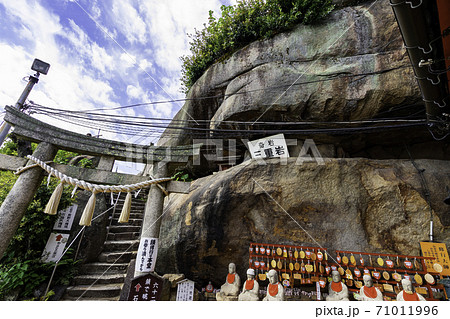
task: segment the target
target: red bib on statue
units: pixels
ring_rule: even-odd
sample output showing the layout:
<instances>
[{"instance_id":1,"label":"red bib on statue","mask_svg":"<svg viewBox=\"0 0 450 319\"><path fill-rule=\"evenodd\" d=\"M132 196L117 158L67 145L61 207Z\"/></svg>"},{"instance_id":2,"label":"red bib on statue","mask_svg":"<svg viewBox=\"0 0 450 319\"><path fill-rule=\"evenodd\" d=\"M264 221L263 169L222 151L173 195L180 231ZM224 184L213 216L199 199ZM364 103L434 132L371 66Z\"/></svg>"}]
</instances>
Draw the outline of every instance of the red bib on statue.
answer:
<instances>
[{"instance_id":1,"label":"red bib on statue","mask_svg":"<svg viewBox=\"0 0 450 319\"><path fill-rule=\"evenodd\" d=\"M420 300L418 296L417 297L417 293L409 294L404 291L403 292L403 299L406 301L418 301Z\"/></svg>"},{"instance_id":2,"label":"red bib on statue","mask_svg":"<svg viewBox=\"0 0 450 319\"><path fill-rule=\"evenodd\" d=\"M273 297L275 297L278 293L278 284L269 284L268 289L269 295Z\"/></svg>"},{"instance_id":3,"label":"red bib on statue","mask_svg":"<svg viewBox=\"0 0 450 319\"><path fill-rule=\"evenodd\" d=\"M235 274L228 274L227 277L227 281L230 285L231 284L235 281Z\"/></svg>"},{"instance_id":4,"label":"red bib on statue","mask_svg":"<svg viewBox=\"0 0 450 319\"><path fill-rule=\"evenodd\" d=\"M341 282L335 283L337 282L331 282L331 289L335 292L341 292L343 288L342 289L342 284Z\"/></svg>"},{"instance_id":5,"label":"red bib on statue","mask_svg":"<svg viewBox=\"0 0 450 319\"><path fill-rule=\"evenodd\" d=\"M254 280L247 280L245 283L245 290L252 290L254 286Z\"/></svg>"},{"instance_id":6,"label":"red bib on statue","mask_svg":"<svg viewBox=\"0 0 450 319\"><path fill-rule=\"evenodd\" d=\"M375 287L374 286L370 287L369 287L364 286L363 290L365 295L368 297L373 299L377 297L377 292Z\"/></svg>"}]
</instances>

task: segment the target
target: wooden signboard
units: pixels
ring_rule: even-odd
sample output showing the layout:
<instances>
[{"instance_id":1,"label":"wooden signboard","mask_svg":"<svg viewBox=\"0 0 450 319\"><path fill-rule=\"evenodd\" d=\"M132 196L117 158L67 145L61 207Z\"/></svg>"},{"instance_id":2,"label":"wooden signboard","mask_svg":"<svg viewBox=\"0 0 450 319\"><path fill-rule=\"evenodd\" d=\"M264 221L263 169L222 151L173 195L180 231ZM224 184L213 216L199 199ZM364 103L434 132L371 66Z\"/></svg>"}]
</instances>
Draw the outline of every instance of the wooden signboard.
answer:
<instances>
[{"instance_id":1,"label":"wooden signboard","mask_svg":"<svg viewBox=\"0 0 450 319\"><path fill-rule=\"evenodd\" d=\"M420 244L423 256L428 257L432 257L436 260L425 260L427 271L432 272L436 272L436 269L432 268L434 264L437 263L441 266L443 270L440 274L444 276L450 276L450 263L448 251L445 243L424 242L420 242Z\"/></svg>"},{"instance_id":2,"label":"wooden signboard","mask_svg":"<svg viewBox=\"0 0 450 319\"><path fill-rule=\"evenodd\" d=\"M150 274L137 277L132 280L128 297L128 301L156 301L160 300L162 292L163 286L163 280L156 277Z\"/></svg>"}]
</instances>

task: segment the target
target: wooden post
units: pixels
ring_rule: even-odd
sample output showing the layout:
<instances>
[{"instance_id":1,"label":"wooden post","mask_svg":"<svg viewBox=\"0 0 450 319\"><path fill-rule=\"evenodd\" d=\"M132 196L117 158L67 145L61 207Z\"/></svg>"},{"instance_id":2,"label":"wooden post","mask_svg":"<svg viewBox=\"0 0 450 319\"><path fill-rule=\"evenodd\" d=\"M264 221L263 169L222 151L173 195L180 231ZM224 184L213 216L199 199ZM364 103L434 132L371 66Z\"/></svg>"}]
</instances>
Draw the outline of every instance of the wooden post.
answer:
<instances>
[{"instance_id":1,"label":"wooden post","mask_svg":"<svg viewBox=\"0 0 450 319\"><path fill-rule=\"evenodd\" d=\"M164 207L164 199L165 195L161 189L156 185L152 185L149 192L146 204L145 209L143 224L141 234L141 238L159 238L162 219L162 215ZM154 163L153 170L153 178L160 178L167 177L168 172L168 168L167 163L163 162ZM146 272L135 271L135 277L146 274L148 273Z\"/></svg>"},{"instance_id":2,"label":"wooden post","mask_svg":"<svg viewBox=\"0 0 450 319\"><path fill-rule=\"evenodd\" d=\"M32 200L43 178L43 171L39 166L28 170L22 173L5 199L0 208L0 258L3 256L23 217L28 206ZM48 161L53 160L57 151L56 147L51 144L43 142L39 144L33 155L35 157L43 161ZM30 161L26 165L34 164L34 162Z\"/></svg>"}]
</instances>

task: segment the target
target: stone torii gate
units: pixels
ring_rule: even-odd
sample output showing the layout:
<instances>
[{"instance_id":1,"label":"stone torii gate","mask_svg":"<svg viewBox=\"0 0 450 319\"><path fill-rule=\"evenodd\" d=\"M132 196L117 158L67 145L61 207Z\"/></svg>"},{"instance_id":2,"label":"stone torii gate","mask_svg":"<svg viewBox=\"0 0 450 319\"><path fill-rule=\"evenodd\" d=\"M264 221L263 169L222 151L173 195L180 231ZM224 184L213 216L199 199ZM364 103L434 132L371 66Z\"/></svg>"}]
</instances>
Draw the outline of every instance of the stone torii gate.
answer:
<instances>
[{"instance_id":1,"label":"stone torii gate","mask_svg":"<svg viewBox=\"0 0 450 319\"><path fill-rule=\"evenodd\" d=\"M149 179L149 177L124 174L111 172L115 160L153 165L151 178L168 177L176 167L183 165L193 160L200 155L201 144L177 147L145 146L91 137L59 128L40 121L25 114L7 105L6 110L5 121L14 127L14 134L23 139L38 143L38 146L32 156L44 162L53 160L58 149L70 151L100 157L100 162L96 170L55 164L50 165L63 173L91 183L114 185L138 183ZM19 225L24 214L44 176L42 168L36 167L25 171L19 177L0 208L0 259L6 250ZM145 208L144 218L141 236L157 238L159 237L165 192L180 193L187 193L190 183L170 181L162 189L156 185L151 186ZM0 169L7 170L13 170L34 163L23 158L0 155Z\"/></svg>"}]
</instances>

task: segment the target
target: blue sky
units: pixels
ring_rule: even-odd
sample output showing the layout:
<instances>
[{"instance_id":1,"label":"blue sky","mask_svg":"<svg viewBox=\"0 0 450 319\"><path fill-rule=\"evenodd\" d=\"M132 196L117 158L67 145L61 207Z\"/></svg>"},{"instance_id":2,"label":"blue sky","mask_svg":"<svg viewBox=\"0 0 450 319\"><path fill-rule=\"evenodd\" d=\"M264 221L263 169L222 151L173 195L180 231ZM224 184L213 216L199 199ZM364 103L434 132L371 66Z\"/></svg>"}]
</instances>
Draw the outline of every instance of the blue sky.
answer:
<instances>
[{"instance_id":1,"label":"blue sky","mask_svg":"<svg viewBox=\"0 0 450 319\"><path fill-rule=\"evenodd\" d=\"M209 9L219 16L221 4L236 4L234 0L52 0L0 0L0 69L2 73L0 80L0 107L15 104L26 83L23 79L32 73L30 67L35 57L52 64L48 75L43 75L28 98L37 104L65 109L91 109L183 98L180 88L181 66L180 56L189 54L189 39L186 34L194 32L194 28L200 29L207 20ZM181 107L181 102L129 109L117 114L149 117L172 118ZM136 143L157 142L155 136L145 140L102 132L102 138L118 139ZM56 122L47 118L40 118L55 125L88 134L88 129Z\"/></svg>"}]
</instances>

